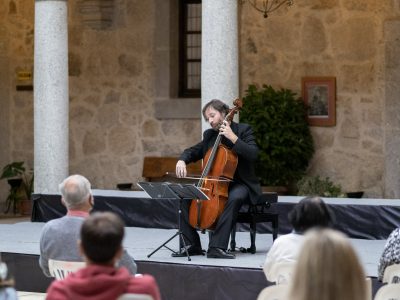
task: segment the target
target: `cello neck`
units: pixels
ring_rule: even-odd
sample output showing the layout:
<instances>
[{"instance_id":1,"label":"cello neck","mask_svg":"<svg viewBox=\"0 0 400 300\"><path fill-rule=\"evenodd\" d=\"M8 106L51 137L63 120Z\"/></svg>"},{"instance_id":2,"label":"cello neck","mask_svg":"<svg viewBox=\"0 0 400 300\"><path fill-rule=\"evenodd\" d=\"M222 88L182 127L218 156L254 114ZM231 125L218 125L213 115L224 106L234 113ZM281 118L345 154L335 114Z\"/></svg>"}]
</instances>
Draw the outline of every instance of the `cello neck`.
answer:
<instances>
[{"instance_id":1,"label":"cello neck","mask_svg":"<svg viewBox=\"0 0 400 300\"><path fill-rule=\"evenodd\" d=\"M207 176L213 164L214 159L219 145L220 145L222 137L222 136L218 134L211 151L210 155L204 168L201 177L203 178Z\"/></svg>"}]
</instances>

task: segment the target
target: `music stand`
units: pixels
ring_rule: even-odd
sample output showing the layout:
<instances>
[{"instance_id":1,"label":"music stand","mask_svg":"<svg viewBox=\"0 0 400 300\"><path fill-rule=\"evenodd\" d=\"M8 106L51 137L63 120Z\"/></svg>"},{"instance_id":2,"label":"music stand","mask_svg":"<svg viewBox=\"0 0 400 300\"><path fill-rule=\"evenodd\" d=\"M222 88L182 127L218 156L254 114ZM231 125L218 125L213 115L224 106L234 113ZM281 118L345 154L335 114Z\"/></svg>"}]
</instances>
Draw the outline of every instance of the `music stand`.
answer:
<instances>
[{"instance_id":1,"label":"music stand","mask_svg":"<svg viewBox=\"0 0 400 300\"><path fill-rule=\"evenodd\" d=\"M147 256L148 258L164 246L166 248L175 254L182 254L181 249L181 246L178 252L173 250L166 245L178 235L180 244L182 243L184 249L187 257L190 262L191 260L186 246L185 237L187 241L188 239L184 234L181 229L182 200L187 200L197 199L202 200L209 200L207 196L198 188L192 184L185 184L162 182L140 182L136 184L141 188L153 199L179 199L178 218L178 229L176 233L157 248Z\"/></svg>"}]
</instances>

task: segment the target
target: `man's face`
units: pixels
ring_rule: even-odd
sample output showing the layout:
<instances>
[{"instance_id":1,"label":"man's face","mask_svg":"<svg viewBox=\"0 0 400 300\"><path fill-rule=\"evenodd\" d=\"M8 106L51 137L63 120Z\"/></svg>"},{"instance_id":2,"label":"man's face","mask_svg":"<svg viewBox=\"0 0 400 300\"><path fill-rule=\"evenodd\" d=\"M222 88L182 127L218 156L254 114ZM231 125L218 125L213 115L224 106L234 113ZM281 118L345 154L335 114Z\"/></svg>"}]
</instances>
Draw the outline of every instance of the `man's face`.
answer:
<instances>
[{"instance_id":1,"label":"man's face","mask_svg":"<svg viewBox=\"0 0 400 300\"><path fill-rule=\"evenodd\" d=\"M218 111L213 108L214 107L209 106L205 111L205 118L206 120L214 130L218 130L220 125L223 121L224 120L224 116Z\"/></svg>"}]
</instances>

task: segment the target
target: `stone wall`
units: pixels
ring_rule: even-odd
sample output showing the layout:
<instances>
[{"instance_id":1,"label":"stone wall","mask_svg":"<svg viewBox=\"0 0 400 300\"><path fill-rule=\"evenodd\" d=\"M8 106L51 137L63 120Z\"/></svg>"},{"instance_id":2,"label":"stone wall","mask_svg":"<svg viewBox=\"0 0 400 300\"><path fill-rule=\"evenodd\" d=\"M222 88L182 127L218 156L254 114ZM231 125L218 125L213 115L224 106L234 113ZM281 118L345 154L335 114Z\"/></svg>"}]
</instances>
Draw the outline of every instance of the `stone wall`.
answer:
<instances>
[{"instance_id":1,"label":"stone wall","mask_svg":"<svg viewBox=\"0 0 400 300\"><path fill-rule=\"evenodd\" d=\"M155 93L154 39L156 6L153 1L115 1L106 0L102 1L69 1L70 15L69 25L70 107L70 173L80 173L88 177L96 188L114 188L118 182L136 182L141 179L143 157L167 155L176 156L199 136L198 122L191 120L164 120L155 118Z\"/></svg>"},{"instance_id":2,"label":"stone wall","mask_svg":"<svg viewBox=\"0 0 400 300\"><path fill-rule=\"evenodd\" d=\"M399 155L400 143L400 107L399 103L400 85L400 67L398 55L400 52L400 19L393 18L385 21L384 29L385 45L385 75L385 84L384 88L385 94L385 104L383 109L384 113L385 139L385 171L386 177L384 189L386 197L393 198L399 198L400 180L400 159Z\"/></svg>"},{"instance_id":3,"label":"stone wall","mask_svg":"<svg viewBox=\"0 0 400 300\"><path fill-rule=\"evenodd\" d=\"M89 178L95 188L114 188L118 182L136 182L141 179L143 157L163 155L177 156L186 147L197 141L200 135L200 125L197 118L175 120L155 118L154 52L155 18L156 7L153 1L114 0L80 1L68 1L69 17L69 27L70 141L70 173L79 173ZM7 57L9 64L0 66L2 74L10 74L10 85L1 85L0 95L9 92L8 99L2 97L2 115L9 118L9 122L0 122L5 129L0 133L2 138L10 136L9 157L0 160L3 165L10 160L25 160L29 168L33 166L33 91L16 91L16 73L20 70L33 70L33 45L34 1L9 0L0 2L0 55ZM0 202L4 201L7 194L6 184L2 181ZM7 108L8 100L10 104L9 112L3 109Z\"/></svg>"},{"instance_id":4,"label":"stone wall","mask_svg":"<svg viewBox=\"0 0 400 300\"><path fill-rule=\"evenodd\" d=\"M395 82L398 70L396 62L397 52L395 19L400 16L398 1L354 0L350 1L330 0L303 0L288 8L283 7L266 19L247 4L241 7L240 44L241 95L249 83L264 84L288 88L301 93L301 76L335 76L337 80L337 114L336 127L312 127L317 148L308 173L326 176L341 184L346 191L365 190L368 197L400 197L397 181L400 177L396 168L389 168L399 161L396 146L398 127L395 112L399 107ZM135 182L141 179L143 157L147 155L177 155L186 147L195 143L200 137L200 122L186 106L190 118L175 118L170 106L163 110L158 106L179 102L173 94L175 75L167 70L177 70L172 61L176 56L176 30L166 30L165 24L176 24L168 18L176 16L177 0L99 0L95 1L69 0L70 152L70 173L80 173L88 177L96 188L114 188L118 182ZM16 91L17 80L16 73L22 70L33 70L33 23L34 1L16 0L0 0L0 59L9 63L0 65L0 71L10 83L0 85L1 107L0 137L8 142L7 151L0 152L2 165L9 160L25 160L30 168L33 164L33 93L29 91ZM5 198L4 185L0 186L0 201ZM389 75L392 81L385 81Z\"/></svg>"},{"instance_id":5,"label":"stone wall","mask_svg":"<svg viewBox=\"0 0 400 300\"><path fill-rule=\"evenodd\" d=\"M248 84L270 84L275 87L289 88L301 95L301 78L305 76L335 76L337 81L336 118L336 127L311 127L315 142L316 151L308 172L313 175L329 176L335 183L340 183L345 191L364 190L367 197L399 197L400 191L385 193L385 176L392 176L396 174L386 174L385 165L386 156L398 157L398 152L387 153L385 146L386 139L392 139L393 135L385 135L385 104L385 44L388 37L384 35L384 25L386 20L399 16L398 1L354 0L350 1L328 0L296 1L292 8L284 7L273 13L266 19L247 4L242 7L241 22L241 90L245 90ZM393 100L389 110L400 107L400 103ZM400 32L400 27L396 27L395 31Z\"/></svg>"},{"instance_id":6,"label":"stone wall","mask_svg":"<svg viewBox=\"0 0 400 300\"><path fill-rule=\"evenodd\" d=\"M26 82L19 82L17 76L18 72L23 71L33 72L33 1L13 0L6 1L0 1L0 102L0 138L2 142L0 153L0 168L12 161L17 161L21 160L25 161L28 169L33 166L33 91L16 91L17 86ZM8 186L3 179L0 183L0 203L5 201L8 193ZM3 209L0 204L0 213L2 213Z\"/></svg>"}]
</instances>

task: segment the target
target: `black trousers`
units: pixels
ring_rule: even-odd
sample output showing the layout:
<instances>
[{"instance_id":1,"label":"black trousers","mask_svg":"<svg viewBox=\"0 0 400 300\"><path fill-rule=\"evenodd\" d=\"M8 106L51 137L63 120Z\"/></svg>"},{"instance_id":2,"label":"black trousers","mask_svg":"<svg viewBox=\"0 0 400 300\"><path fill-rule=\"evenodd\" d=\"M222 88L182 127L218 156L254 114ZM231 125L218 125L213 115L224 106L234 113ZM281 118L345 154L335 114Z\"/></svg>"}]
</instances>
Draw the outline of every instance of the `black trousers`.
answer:
<instances>
[{"instance_id":1,"label":"black trousers","mask_svg":"<svg viewBox=\"0 0 400 300\"><path fill-rule=\"evenodd\" d=\"M215 229L210 234L209 248L215 247L225 250L228 248L230 233L233 225L236 221L237 216L241 206L248 199L249 193L248 188L244 185L237 183L230 183L228 195L228 199L223 212L217 222ZM190 245L201 247L199 235L196 229L189 224L189 209L191 201L182 201L182 212L181 229L184 235L188 240L184 240Z\"/></svg>"}]
</instances>

